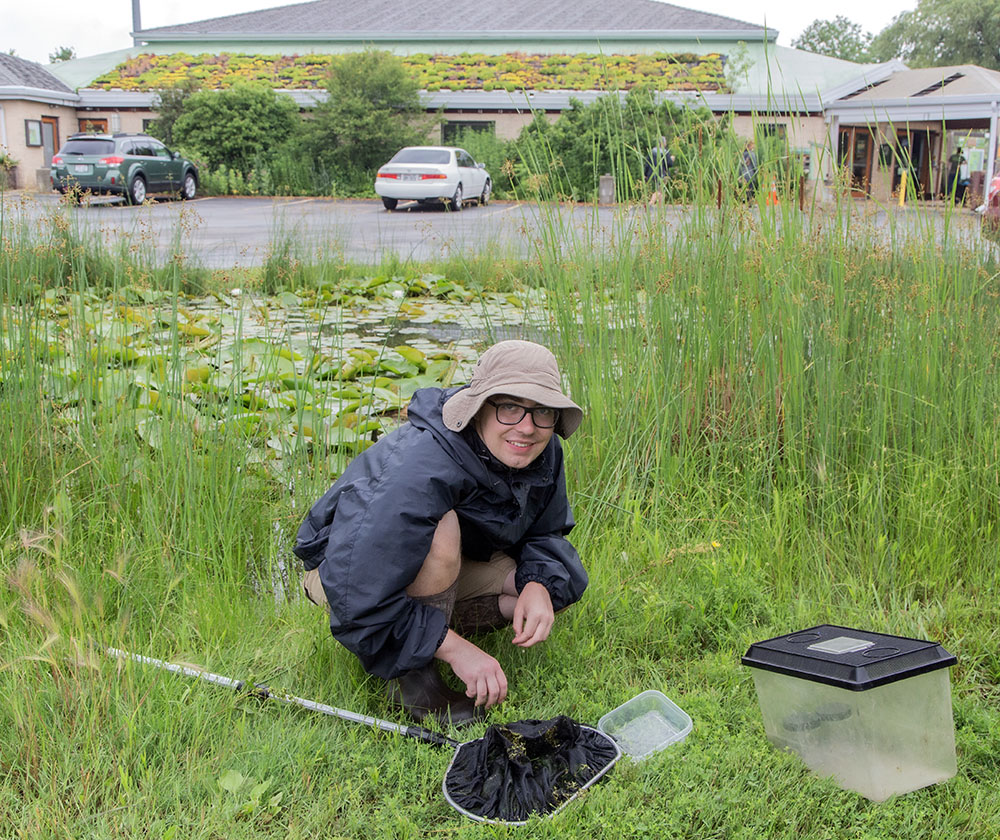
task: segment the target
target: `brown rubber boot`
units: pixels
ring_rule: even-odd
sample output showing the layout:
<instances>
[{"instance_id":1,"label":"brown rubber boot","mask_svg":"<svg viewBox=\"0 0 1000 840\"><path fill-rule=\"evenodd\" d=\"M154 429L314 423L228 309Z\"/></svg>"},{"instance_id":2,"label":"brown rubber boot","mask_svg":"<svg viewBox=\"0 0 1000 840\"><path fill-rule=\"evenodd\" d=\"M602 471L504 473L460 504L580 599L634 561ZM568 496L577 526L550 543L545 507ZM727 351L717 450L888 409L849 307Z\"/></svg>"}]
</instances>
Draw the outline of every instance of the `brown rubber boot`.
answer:
<instances>
[{"instance_id":1,"label":"brown rubber boot","mask_svg":"<svg viewBox=\"0 0 1000 840\"><path fill-rule=\"evenodd\" d=\"M422 668L412 670L388 682L387 691L390 704L402 709L419 722L429 715L433 715L443 721L447 721L456 726L465 725L483 716L483 709L474 705L474 701L462 693L452 689L445 683L438 670L435 662Z\"/></svg>"},{"instance_id":2,"label":"brown rubber boot","mask_svg":"<svg viewBox=\"0 0 1000 840\"><path fill-rule=\"evenodd\" d=\"M485 595L459 601L455 604L452 623L457 632L464 636L476 633L481 633L511 625L511 620L504 617L499 609L499 597L495 595Z\"/></svg>"},{"instance_id":3,"label":"brown rubber boot","mask_svg":"<svg viewBox=\"0 0 1000 840\"><path fill-rule=\"evenodd\" d=\"M437 663L433 661L426 666L407 672L398 678L388 681L387 694L391 704L402 709L416 720L421 722L427 715L433 715L443 720L449 720L455 726L463 725L483 716L483 710L463 693L453 690L445 683L438 670ZM457 590L457 581L446 590L435 595L414 597L417 601L441 610L450 623Z\"/></svg>"}]
</instances>

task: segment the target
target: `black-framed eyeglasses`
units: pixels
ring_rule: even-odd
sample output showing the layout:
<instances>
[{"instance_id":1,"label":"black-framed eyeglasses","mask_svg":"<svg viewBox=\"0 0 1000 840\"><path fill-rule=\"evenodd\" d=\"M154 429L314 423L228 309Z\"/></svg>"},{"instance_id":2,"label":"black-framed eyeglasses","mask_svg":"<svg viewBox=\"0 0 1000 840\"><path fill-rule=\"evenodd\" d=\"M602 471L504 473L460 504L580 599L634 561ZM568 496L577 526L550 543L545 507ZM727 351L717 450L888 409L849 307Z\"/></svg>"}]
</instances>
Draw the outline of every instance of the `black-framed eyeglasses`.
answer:
<instances>
[{"instance_id":1,"label":"black-framed eyeglasses","mask_svg":"<svg viewBox=\"0 0 1000 840\"><path fill-rule=\"evenodd\" d=\"M554 427L560 418L560 409L544 406L527 407L517 403L509 402L495 402L486 399L486 403L494 407L497 421L504 425L516 425L522 421L526 414L531 414L533 424L537 427L545 429Z\"/></svg>"}]
</instances>

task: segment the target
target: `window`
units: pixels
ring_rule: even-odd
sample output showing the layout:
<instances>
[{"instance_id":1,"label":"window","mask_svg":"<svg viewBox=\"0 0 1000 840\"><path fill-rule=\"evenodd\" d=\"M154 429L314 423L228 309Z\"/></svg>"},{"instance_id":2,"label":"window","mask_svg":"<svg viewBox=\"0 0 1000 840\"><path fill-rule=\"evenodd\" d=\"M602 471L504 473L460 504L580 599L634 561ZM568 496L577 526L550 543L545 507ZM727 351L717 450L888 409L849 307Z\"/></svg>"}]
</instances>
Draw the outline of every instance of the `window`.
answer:
<instances>
[{"instance_id":1,"label":"window","mask_svg":"<svg viewBox=\"0 0 1000 840\"><path fill-rule=\"evenodd\" d=\"M79 130L82 133L108 133L108 120L105 118L82 118L78 120Z\"/></svg>"},{"instance_id":2,"label":"window","mask_svg":"<svg viewBox=\"0 0 1000 840\"><path fill-rule=\"evenodd\" d=\"M43 146L41 120L25 120L25 141L27 146Z\"/></svg>"},{"instance_id":3,"label":"window","mask_svg":"<svg viewBox=\"0 0 1000 840\"><path fill-rule=\"evenodd\" d=\"M171 159L171 155L168 149L163 144L156 141L149 141L151 148L151 152L155 157L168 160Z\"/></svg>"},{"instance_id":4,"label":"window","mask_svg":"<svg viewBox=\"0 0 1000 840\"><path fill-rule=\"evenodd\" d=\"M495 121L469 121L449 121L442 126L442 137L443 143L451 145L455 143L461 135L468 131L474 131L487 133L493 135L495 134Z\"/></svg>"},{"instance_id":5,"label":"window","mask_svg":"<svg viewBox=\"0 0 1000 840\"><path fill-rule=\"evenodd\" d=\"M110 140L94 138L74 138L67 141L61 150L61 154L66 155L111 155L114 151L114 142Z\"/></svg>"},{"instance_id":6,"label":"window","mask_svg":"<svg viewBox=\"0 0 1000 840\"><path fill-rule=\"evenodd\" d=\"M414 148L407 148L400 151L391 159L390 163L434 164L447 165L451 160L451 153L446 150L416 147Z\"/></svg>"}]
</instances>

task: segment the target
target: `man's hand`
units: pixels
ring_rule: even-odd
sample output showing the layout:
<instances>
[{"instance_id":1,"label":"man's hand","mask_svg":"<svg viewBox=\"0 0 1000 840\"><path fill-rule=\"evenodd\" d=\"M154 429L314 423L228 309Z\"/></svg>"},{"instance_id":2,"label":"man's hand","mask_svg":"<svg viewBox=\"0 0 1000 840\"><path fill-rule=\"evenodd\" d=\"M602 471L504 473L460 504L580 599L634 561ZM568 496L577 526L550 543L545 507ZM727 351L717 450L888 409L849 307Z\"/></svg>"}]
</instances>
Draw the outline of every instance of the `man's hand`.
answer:
<instances>
[{"instance_id":1,"label":"man's hand","mask_svg":"<svg viewBox=\"0 0 1000 840\"><path fill-rule=\"evenodd\" d=\"M476 706L484 705L488 708L503 701L506 697L508 688L507 679L498 661L475 645L449 629L444 641L437 650L435 657L449 664L456 675L466 686L466 696L474 698Z\"/></svg>"},{"instance_id":2,"label":"man's hand","mask_svg":"<svg viewBox=\"0 0 1000 840\"><path fill-rule=\"evenodd\" d=\"M540 583L533 581L525 585L517 599L512 622L515 633L512 643L526 649L539 642L545 641L549 635L554 622L554 611L548 590Z\"/></svg>"}]
</instances>

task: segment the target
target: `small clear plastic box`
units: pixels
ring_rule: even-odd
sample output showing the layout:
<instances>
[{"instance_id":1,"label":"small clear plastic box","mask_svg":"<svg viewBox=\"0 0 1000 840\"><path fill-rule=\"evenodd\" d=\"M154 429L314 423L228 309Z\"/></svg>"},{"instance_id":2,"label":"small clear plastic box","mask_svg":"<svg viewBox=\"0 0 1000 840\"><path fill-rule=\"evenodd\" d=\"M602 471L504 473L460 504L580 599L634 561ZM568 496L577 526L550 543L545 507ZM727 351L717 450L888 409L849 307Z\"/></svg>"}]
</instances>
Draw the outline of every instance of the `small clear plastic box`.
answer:
<instances>
[{"instance_id":1,"label":"small clear plastic box","mask_svg":"<svg viewBox=\"0 0 1000 840\"><path fill-rule=\"evenodd\" d=\"M664 694L656 690L647 690L606 714L598 721L598 729L613 738L633 761L639 761L666 747L683 740L693 728L691 718Z\"/></svg>"}]
</instances>

